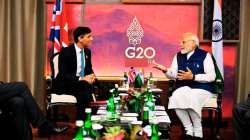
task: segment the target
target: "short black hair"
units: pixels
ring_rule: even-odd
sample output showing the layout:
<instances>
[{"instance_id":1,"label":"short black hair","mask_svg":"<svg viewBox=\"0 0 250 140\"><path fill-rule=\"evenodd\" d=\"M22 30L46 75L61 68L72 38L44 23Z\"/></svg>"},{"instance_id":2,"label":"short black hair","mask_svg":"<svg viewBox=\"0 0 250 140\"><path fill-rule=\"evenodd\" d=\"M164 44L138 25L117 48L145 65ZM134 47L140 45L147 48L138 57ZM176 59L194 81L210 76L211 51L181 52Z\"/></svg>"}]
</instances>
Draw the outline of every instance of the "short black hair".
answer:
<instances>
[{"instance_id":1,"label":"short black hair","mask_svg":"<svg viewBox=\"0 0 250 140\"><path fill-rule=\"evenodd\" d=\"M88 27L82 27L80 26L76 28L73 32L74 42L78 43L76 42L78 42L78 38L79 36L88 34L92 32L90 28Z\"/></svg>"}]
</instances>

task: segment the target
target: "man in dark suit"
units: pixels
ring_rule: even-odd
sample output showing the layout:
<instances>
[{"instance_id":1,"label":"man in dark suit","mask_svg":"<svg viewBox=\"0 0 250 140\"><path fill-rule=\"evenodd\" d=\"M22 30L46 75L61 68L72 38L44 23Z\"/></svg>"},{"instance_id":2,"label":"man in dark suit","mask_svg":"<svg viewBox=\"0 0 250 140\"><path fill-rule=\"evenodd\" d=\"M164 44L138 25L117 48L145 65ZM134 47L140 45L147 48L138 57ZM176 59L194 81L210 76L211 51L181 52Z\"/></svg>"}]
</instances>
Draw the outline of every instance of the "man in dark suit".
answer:
<instances>
[{"instance_id":1,"label":"man in dark suit","mask_svg":"<svg viewBox=\"0 0 250 140\"><path fill-rule=\"evenodd\" d=\"M12 139L9 137L16 136L18 139L23 140L31 140L32 138L32 132L30 126L30 122L34 128L38 128L38 135L41 136L48 136L54 134L58 134L63 132L68 128L66 127L58 127L48 120L46 118L38 106L31 93L31 92L26 84L22 82L17 82L5 83L1 82L0 85L0 106L1 110L7 110L12 113L9 113L10 116L8 118L1 120L1 131L2 129L6 131L11 131L11 134L7 138ZM10 125L12 126L11 130L5 130ZM6 133L1 133L4 134Z\"/></svg>"},{"instance_id":2,"label":"man in dark suit","mask_svg":"<svg viewBox=\"0 0 250 140\"><path fill-rule=\"evenodd\" d=\"M77 101L77 111L76 120L81 122L84 118L84 108L86 108L92 99L91 93L92 89L92 85L95 80L95 76L92 68L91 57L91 50L88 48L93 39L91 32L91 29L87 27L78 27L73 31L74 41L75 43L67 47L62 49L59 56L59 72L56 77L55 81L55 85L56 89L66 93L70 93L74 95L76 97Z\"/></svg>"}]
</instances>

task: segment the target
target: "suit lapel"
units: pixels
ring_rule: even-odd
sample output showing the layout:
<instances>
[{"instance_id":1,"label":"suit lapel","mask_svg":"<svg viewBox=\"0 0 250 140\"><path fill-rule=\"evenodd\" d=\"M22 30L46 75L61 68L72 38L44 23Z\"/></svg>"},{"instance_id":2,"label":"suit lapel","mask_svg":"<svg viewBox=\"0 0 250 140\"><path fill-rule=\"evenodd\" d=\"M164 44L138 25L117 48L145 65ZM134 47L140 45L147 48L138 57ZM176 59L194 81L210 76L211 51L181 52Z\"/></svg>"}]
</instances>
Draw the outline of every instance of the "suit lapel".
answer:
<instances>
[{"instance_id":1,"label":"suit lapel","mask_svg":"<svg viewBox=\"0 0 250 140\"><path fill-rule=\"evenodd\" d=\"M73 68L76 74L77 71L77 59L76 52L74 44L73 45L72 47L71 45L71 54L73 59L72 60L72 70Z\"/></svg>"},{"instance_id":2,"label":"suit lapel","mask_svg":"<svg viewBox=\"0 0 250 140\"><path fill-rule=\"evenodd\" d=\"M85 63L87 61L89 57L87 51L87 50L88 49L84 48L85 59Z\"/></svg>"}]
</instances>

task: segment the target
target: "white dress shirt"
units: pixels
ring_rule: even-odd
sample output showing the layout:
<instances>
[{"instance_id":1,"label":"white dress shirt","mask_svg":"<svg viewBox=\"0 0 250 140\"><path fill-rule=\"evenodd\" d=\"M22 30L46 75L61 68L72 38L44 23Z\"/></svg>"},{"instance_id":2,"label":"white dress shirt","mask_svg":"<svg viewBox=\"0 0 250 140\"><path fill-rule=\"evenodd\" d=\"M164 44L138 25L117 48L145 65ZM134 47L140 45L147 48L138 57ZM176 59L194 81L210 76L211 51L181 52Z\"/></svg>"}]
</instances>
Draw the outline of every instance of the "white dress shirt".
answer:
<instances>
[{"instance_id":1,"label":"white dress shirt","mask_svg":"<svg viewBox=\"0 0 250 140\"><path fill-rule=\"evenodd\" d=\"M203 106L209 101L212 96L212 93L206 90L202 89L193 89L187 86L183 86L175 90L172 95L169 99L168 109L190 109L194 110L201 118L201 111ZM208 52L207 55L204 60L203 62L204 68L204 74L196 74L194 80L198 82L210 82L214 81L216 76L213 61L211 56ZM167 77L172 79L176 79L178 71L177 56L175 56L172 63L170 68L168 68L166 73L165 73ZM189 57L195 52L193 51L187 54L187 59L191 58Z\"/></svg>"}]
</instances>

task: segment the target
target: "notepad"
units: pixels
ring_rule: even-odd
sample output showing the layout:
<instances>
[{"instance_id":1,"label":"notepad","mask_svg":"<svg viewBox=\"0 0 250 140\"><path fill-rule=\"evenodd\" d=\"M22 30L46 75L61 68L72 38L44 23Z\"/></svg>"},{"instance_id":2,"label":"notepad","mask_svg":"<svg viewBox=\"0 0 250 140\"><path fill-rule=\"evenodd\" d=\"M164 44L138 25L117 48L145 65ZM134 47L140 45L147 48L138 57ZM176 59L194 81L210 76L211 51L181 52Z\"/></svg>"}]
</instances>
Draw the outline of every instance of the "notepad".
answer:
<instances>
[{"instance_id":1,"label":"notepad","mask_svg":"<svg viewBox=\"0 0 250 140\"><path fill-rule=\"evenodd\" d=\"M164 106L160 106L156 105L155 108L155 110L160 111L165 111L165 107Z\"/></svg>"},{"instance_id":2,"label":"notepad","mask_svg":"<svg viewBox=\"0 0 250 140\"><path fill-rule=\"evenodd\" d=\"M166 111L154 111L154 114L157 116L167 116L167 115Z\"/></svg>"}]
</instances>

